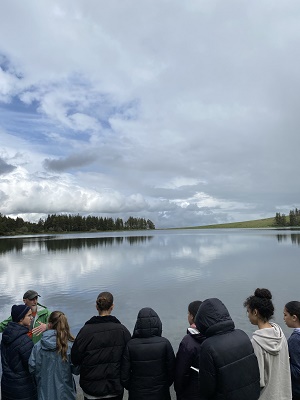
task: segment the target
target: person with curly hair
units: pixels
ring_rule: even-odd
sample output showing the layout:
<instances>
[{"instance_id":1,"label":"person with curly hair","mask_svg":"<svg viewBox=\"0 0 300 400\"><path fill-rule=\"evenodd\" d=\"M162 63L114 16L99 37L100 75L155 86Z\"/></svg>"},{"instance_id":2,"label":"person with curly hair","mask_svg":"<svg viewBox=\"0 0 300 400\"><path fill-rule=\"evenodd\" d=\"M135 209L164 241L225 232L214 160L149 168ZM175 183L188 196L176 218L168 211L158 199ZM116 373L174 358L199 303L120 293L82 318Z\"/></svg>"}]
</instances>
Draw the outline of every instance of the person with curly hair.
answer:
<instances>
[{"instance_id":1,"label":"person with curly hair","mask_svg":"<svg viewBox=\"0 0 300 400\"><path fill-rule=\"evenodd\" d=\"M60 311L55 311L50 314L48 322L48 330L43 335L41 339L33 348L29 361L29 371L34 375L37 386L39 400L48 399L54 399L59 400L61 399L76 400L76 386L74 381L73 374L79 375L79 368L75 368L71 362L71 348L74 341L74 337L71 333L67 319L64 313Z\"/></svg>"},{"instance_id":2,"label":"person with curly hair","mask_svg":"<svg viewBox=\"0 0 300 400\"><path fill-rule=\"evenodd\" d=\"M293 400L300 400L300 301L290 301L285 305L284 310L284 320L286 324L289 328L293 328L293 331L291 335L288 340L288 344L290 359L291 376L292 384L292 390Z\"/></svg>"},{"instance_id":3,"label":"person with curly hair","mask_svg":"<svg viewBox=\"0 0 300 400\"><path fill-rule=\"evenodd\" d=\"M272 294L268 289L262 288L257 288L254 293L245 300L244 305L247 310L249 320L253 325L257 325L258 329L253 334L251 342L258 360L260 375L260 383L261 391L259 400L292 400L290 369L288 347L287 341L283 332L279 325L270 321L274 313L274 306L272 300Z\"/></svg>"}]
</instances>

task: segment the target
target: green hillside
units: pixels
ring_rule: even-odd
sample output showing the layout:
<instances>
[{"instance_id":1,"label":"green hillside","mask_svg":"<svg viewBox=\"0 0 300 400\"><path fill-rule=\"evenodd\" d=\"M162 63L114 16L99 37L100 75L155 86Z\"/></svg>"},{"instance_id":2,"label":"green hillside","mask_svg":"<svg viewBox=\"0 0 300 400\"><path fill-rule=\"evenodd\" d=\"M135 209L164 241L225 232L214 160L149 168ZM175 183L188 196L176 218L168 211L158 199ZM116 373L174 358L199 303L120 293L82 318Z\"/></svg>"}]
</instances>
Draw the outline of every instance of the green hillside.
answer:
<instances>
[{"instance_id":1,"label":"green hillside","mask_svg":"<svg viewBox=\"0 0 300 400\"><path fill-rule=\"evenodd\" d=\"M241 222L237 222L222 224L209 225L203 226L187 227L185 228L194 229L211 229L232 228L275 228L274 219L275 218L267 218L265 219L253 220Z\"/></svg>"}]
</instances>

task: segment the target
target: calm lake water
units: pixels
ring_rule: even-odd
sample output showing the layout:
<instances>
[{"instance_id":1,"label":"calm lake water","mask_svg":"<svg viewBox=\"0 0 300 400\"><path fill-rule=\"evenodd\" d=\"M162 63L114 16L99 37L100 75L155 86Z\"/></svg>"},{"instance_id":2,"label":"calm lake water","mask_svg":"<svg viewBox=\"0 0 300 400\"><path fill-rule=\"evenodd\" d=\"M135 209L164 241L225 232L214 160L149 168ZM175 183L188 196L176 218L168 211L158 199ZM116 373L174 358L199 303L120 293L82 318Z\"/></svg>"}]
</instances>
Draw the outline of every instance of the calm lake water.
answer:
<instances>
[{"instance_id":1,"label":"calm lake water","mask_svg":"<svg viewBox=\"0 0 300 400\"><path fill-rule=\"evenodd\" d=\"M52 310L63 310L66 314L75 335L87 319L96 314L95 301L99 292L106 290L111 291L115 298L114 314L132 332L138 311L143 307L152 307L160 315L163 325L163 335L169 338L176 352L187 327L187 304L195 299L203 300L209 297L218 297L226 304L237 327L243 329L250 335L255 328L248 321L242 302L258 287L266 287L271 290L276 308L275 318L288 337L292 331L283 324L282 313L284 304L291 300L300 300L299 285L300 234L296 232L269 230L184 230L113 233L92 233L68 235L36 236L28 236L0 239L0 321L10 314L11 304L22 304L22 294L29 289L36 289L41 295L40 302Z\"/></svg>"}]
</instances>

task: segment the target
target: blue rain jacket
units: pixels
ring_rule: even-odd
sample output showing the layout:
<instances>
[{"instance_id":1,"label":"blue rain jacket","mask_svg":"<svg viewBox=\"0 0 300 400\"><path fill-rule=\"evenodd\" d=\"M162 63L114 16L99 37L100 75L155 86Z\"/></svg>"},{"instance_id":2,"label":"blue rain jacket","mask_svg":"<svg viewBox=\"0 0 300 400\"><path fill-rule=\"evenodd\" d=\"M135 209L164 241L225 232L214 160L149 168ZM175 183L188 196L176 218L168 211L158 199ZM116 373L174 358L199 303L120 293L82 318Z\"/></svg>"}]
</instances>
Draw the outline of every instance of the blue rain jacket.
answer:
<instances>
[{"instance_id":1,"label":"blue rain jacket","mask_svg":"<svg viewBox=\"0 0 300 400\"><path fill-rule=\"evenodd\" d=\"M79 375L79 368L72 365L70 356L71 348L73 343L69 341L67 355L67 361L63 361L61 355L56 350L56 330L49 330L44 332L42 338L33 348L29 361L29 371L34 374L37 385L38 393L38 400L45 400L53 399L58 400L76 400L76 385L72 374Z\"/></svg>"}]
</instances>

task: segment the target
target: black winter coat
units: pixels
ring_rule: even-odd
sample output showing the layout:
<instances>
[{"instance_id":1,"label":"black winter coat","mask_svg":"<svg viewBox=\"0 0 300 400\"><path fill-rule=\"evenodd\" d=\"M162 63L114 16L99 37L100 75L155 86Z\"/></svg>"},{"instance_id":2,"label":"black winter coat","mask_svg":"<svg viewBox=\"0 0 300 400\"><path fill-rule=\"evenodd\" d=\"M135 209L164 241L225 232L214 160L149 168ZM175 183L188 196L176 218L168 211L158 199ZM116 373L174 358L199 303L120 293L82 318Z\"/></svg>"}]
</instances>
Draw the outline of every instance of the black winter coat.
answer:
<instances>
[{"instance_id":1,"label":"black winter coat","mask_svg":"<svg viewBox=\"0 0 300 400\"><path fill-rule=\"evenodd\" d=\"M199 369L199 354L201 345L205 338L196 328L188 328L187 333L181 341L176 357L176 363L174 385L177 397L177 400L199 400L200 396L200 390L198 382L198 372L194 368Z\"/></svg>"},{"instance_id":2,"label":"black winter coat","mask_svg":"<svg viewBox=\"0 0 300 400\"><path fill-rule=\"evenodd\" d=\"M124 349L131 336L126 327L122 325L116 317L108 315L109 316L94 316L85 324L78 334L73 345L71 352L71 360L74 365L80 365L80 385L84 392L93 396L121 395L124 391L120 381L120 372L121 360Z\"/></svg>"},{"instance_id":3,"label":"black winter coat","mask_svg":"<svg viewBox=\"0 0 300 400\"><path fill-rule=\"evenodd\" d=\"M195 319L196 326L200 332L206 336L206 340L203 343L200 350L199 369L199 382L201 393L204 399L219 400L258 400L260 393L260 377L258 363L250 340L246 333L240 330L234 328L234 324L225 306L219 299L213 298L204 301L200 306Z\"/></svg>"},{"instance_id":4,"label":"black winter coat","mask_svg":"<svg viewBox=\"0 0 300 400\"><path fill-rule=\"evenodd\" d=\"M28 335L28 328L15 322L9 322L2 335L1 350L2 371L1 388L1 400L37 400L37 395L36 386L28 369L28 361L34 344Z\"/></svg>"},{"instance_id":5,"label":"black winter coat","mask_svg":"<svg viewBox=\"0 0 300 400\"><path fill-rule=\"evenodd\" d=\"M175 357L174 352L170 343L166 338L161 337L162 331L162 325L160 319L154 310L150 308L142 308L139 313L132 338L127 345L123 356L121 374L122 383L129 392L129 400L170 400L170 396L169 387L172 385L174 377Z\"/></svg>"}]
</instances>

